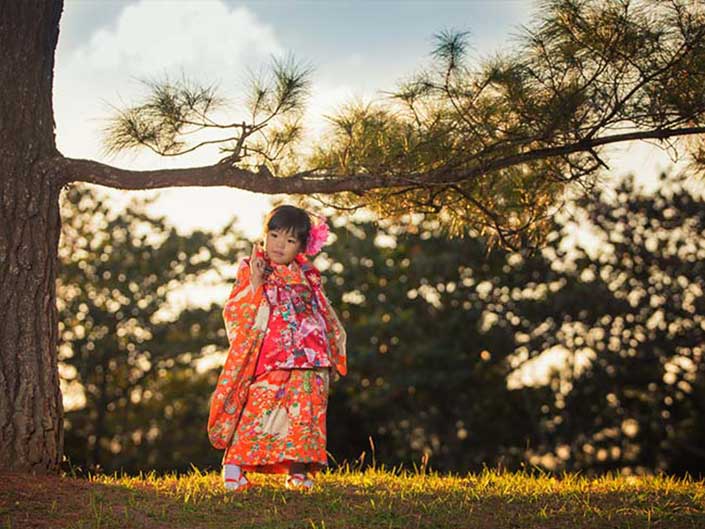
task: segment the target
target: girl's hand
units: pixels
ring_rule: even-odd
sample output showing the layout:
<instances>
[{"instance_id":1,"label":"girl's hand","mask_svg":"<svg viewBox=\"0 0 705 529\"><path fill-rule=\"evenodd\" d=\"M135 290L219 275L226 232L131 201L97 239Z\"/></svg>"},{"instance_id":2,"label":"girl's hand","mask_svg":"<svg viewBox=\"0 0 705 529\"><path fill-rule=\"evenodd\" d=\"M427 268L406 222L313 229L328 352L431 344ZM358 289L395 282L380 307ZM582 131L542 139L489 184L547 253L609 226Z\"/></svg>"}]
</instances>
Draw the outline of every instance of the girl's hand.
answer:
<instances>
[{"instance_id":1,"label":"girl's hand","mask_svg":"<svg viewBox=\"0 0 705 529\"><path fill-rule=\"evenodd\" d=\"M250 261L250 281L254 290L255 290L264 282L265 260L257 255L256 242L253 246Z\"/></svg>"}]
</instances>

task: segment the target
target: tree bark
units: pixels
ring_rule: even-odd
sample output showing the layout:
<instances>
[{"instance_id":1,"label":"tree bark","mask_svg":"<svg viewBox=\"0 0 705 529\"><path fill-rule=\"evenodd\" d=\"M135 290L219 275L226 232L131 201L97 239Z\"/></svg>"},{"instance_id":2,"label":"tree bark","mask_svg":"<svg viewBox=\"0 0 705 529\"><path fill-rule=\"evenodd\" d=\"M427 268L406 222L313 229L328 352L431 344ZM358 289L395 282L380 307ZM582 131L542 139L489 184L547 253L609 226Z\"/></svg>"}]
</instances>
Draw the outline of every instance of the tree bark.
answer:
<instances>
[{"instance_id":1,"label":"tree bark","mask_svg":"<svg viewBox=\"0 0 705 529\"><path fill-rule=\"evenodd\" d=\"M58 320L55 285L60 224L59 205L59 168L47 162L56 156L52 99L53 66L62 2L46 0L7 0L0 3L0 141L0 462L0 468L38 473L54 472L59 467L63 446L62 402L57 367Z\"/></svg>"},{"instance_id":2,"label":"tree bark","mask_svg":"<svg viewBox=\"0 0 705 529\"><path fill-rule=\"evenodd\" d=\"M52 171L32 168L26 172L4 157L0 157L0 174L4 174L0 212L0 265L1 275L0 304L2 315L0 324L0 468L42 473L58 469L63 448L62 398L59 385L57 360L58 316L56 306L56 284L57 252L60 229L59 206L59 191L53 183Z\"/></svg>"}]
</instances>

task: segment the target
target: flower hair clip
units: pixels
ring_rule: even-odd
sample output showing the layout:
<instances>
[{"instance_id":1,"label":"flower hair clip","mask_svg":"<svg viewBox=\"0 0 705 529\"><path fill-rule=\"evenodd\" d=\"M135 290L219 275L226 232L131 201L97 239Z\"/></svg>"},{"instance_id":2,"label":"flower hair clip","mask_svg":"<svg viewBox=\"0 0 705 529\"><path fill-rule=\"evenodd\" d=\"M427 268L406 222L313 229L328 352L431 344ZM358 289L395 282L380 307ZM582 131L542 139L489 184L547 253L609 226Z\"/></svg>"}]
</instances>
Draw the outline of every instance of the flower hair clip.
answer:
<instances>
[{"instance_id":1,"label":"flower hair clip","mask_svg":"<svg viewBox=\"0 0 705 529\"><path fill-rule=\"evenodd\" d=\"M310 214L318 220L314 224L313 222L309 234L305 250L305 255L314 255L319 252L326 242L329 234L329 228L327 224L325 216L314 214Z\"/></svg>"}]
</instances>

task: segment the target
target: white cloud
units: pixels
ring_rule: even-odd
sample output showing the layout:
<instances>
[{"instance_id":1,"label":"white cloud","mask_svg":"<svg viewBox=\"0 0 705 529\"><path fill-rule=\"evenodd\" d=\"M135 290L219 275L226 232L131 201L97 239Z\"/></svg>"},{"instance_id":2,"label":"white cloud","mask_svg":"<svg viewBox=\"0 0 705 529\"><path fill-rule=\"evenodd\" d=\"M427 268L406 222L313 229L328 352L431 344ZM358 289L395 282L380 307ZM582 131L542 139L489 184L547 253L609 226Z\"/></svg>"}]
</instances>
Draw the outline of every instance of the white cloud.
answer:
<instances>
[{"instance_id":1,"label":"white cloud","mask_svg":"<svg viewBox=\"0 0 705 529\"><path fill-rule=\"evenodd\" d=\"M283 48L276 38L273 28L260 20L246 7L230 8L221 2L165 2L144 0L123 9L114 25L94 33L86 43L64 54L59 43L54 91L58 146L65 155L96 158L100 151L98 131L110 111L106 103L122 106L124 101L134 102L145 89L136 79L159 79L166 75L173 77L181 75L209 84L217 82L224 97L240 96L248 68L268 62L271 56L282 54ZM155 158L131 157L130 167L165 166L165 159ZM196 155L188 162L195 164L201 162ZM64 17L71 17L70 5ZM184 165L183 159L172 165Z\"/></svg>"},{"instance_id":2,"label":"white cloud","mask_svg":"<svg viewBox=\"0 0 705 529\"><path fill-rule=\"evenodd\" d=\"M239 68L250 58L282 51L272 28L259 20L246 7L230 8L220 2L170 2L144 1L124 9L114 31L104 29L96 33L88 46L78 51L76 59L82 61L94 71L119 71L145 74L181 66L191 73L199 75L215 75Z\"/></svg>"}]
</instances>

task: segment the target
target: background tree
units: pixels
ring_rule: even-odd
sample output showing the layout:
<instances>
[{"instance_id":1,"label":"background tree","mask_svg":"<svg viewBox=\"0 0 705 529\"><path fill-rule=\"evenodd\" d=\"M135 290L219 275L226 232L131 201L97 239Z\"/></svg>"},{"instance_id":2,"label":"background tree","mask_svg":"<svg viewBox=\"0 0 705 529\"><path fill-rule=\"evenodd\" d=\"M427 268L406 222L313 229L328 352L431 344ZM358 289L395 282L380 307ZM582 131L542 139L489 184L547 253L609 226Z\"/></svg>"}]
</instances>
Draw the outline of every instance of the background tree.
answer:
<instances>
[{"instance_id":1,"label":"background tree","mask_svg":"<svg viewBox=\"0 0 705 529\"><path fill-rule=\"evenodd\" d=\"M657 195L642 195L629 178L616 189L616 197L579 203L575 216L584 225L592 218L600 251L578 245L565 249L571 224L556 224L543 251L529 258L497 248L487 255L480 239L447 239L437 222L418 215L403 224L336 218L335 240L315 261L324 271L326 292L338 309L348 332L349 374L333 384L329 403L328 438L332 464L356 461L365 450L363 466L372 462L370 438L379 464L413 466L427 457L432 468L455 472L476 471L487 465L516 469L524 465L539 465L550 471L577 470L589 474L606 471L702 474L703 328L702 240L702 199L684 189L685 177L663 175ZM92 468L100 462L105 470L188 470L191 463L203 468L217 468L220 454L209 447L204 432L208 400L220 366L198 366L206 353L227 351L219 303L160 322L155 309L164 307L168 288L182 284L188 274L203 272L204 249L210 248L210 264L230 264L248 253L249 243L235 230L184 238L134 208L110 219L89 191L68 193L60 282L63 374L67 382L85 387L86 404L67 413L67 452L73 463ZM529 368L558 352L546 377ZM158 237L151 245L139 236L142 230ZM132 313L145 300L152 300L150 308ZM147 246L153 247L149 259L141 256ZM100 423L99 404L107 401Z\"/></svg>"},{"instance_id":2,"label":"background tree","mask_svg":"<svg viewBox=\"0 0 705 529\"><path fill-rule=\"evenodd\" d=\"M56 259L61 224L58 202L61 187L72 182L90 182L127 190L192 185L225 185L267 193L293 194L353 192L335 200L340 207L354 208L365 205L382 214L393 214L380 203L433 212L454 232L466 222L497 234L505 244L516 246L511 236L529 243L541 233L550 205L559 201L565 184L590 181L599 167L599 148L626 140L681 138L703 132L703 6L688 0L621 2L562 0L546 2L533 27L533 35L510 56L496 60L477 77L459 75L463 43L454 33L442 38L435 53L448 81L412 83L412 91L401 89L397 99L424 98L424 110L411 105L405 117L382 114L389 126L364 126L363 142L348 142L369 119L347 121L341 112L343 134L330 134L334 141L314 149L315 155L275 167L271 158L286 157L291 149L276 147L298 138L297 127L285 122L295 116L307 87L305 69L274 66L272 82L256 87L248 108L255 115L252 122L217 121L207 114L216 100L203 90L187 91L183 104L162 90L162 103L143 119L163 125L159 129L136 127L133 134L140 144L166 137L165 146L179 152L179 138L187 126L230 133L225 138L226 159L207 167L131 172L89 160L67 159L56 149L52 97L54 57L63 2L59 0L13 0L0 4L0 85L0 172L3 176L0 201L0 305L3 309L0 324L1 369L0 384L0 467L39 472L56 470L60 461L63 443L62 409L57 370L58 315L55 305ZM704 160L698 144L689 147L699 165ZM638 131L609 133L629 123ZM275 148L263 150L258 140Z\"/></svg>"},{"instance_id":3,"label":"background tree","mask_svg":"<svg viewBox=\"0 0 705 529\"><path fill-rule=\"evenodd\" d=\"M538 432L538 413L532 408L550 397L550 388L530 388L515 392L507 387L506 379L513 370L509 357L517 346L506 323L489 329L483 325L486 304L483 284L502 275L507 252L496 250L487 257L481 239L447 239L435 220L419 219L418 224L398 225L393 223L349 222L335 231L339 239L325 250L331 262L326 290L330 298L337 301L349 336L350 370L332 397L329 415L330 451L338 457L352 462L365 449L370 464L370 435L373 439L376 461L391 465L418 465L425 455L436 469L457 472L481 469L484 464L520 465L525 444L533 445Z\"/></svg>"},{"instance_id":4,"label":"background tree","mask_svg":"<svg viewBox=\"0 0 705 529\"><path fill-rule=\"evenodd\" d=\"M146 213L147 201L134 201L118 214L111 212L94 191L84 187L73 187L65 196L62 212L65 218L59 253L61 264L57 283L60 333L59 356L64 380L85 402L66 413L66 454L74 464L96 469L187 468L191 462L198 463L210 452L206 435L194 435L195 426L202 433L212 380L197 370L199 360L214 347L227 345L220 304L207 308L177 308L168 297L179 287L210 275L219 277L220 267L248 250L246 240L234 227L236 218L218 234L196 231L184 237L168 226L163 217L155 218ZM180 430L190 430L188 441L178 434ZM201 420L194 426L189 424L195 417Z\"/></svg>"},{"instance_id":5,"label":"background tree","mask_svg":"<svg viewBox=\"0 0 705 529\"><path fill-rule=\"evenodd\" d=\"M436 468L461 472L499 464L516 468L524 464L592 473L614 470L627 473L658 472L703 474L702 420L705 385L702 345L705 341L705 286L701 262L705 252L702 198L698 190L689 189L687 176L662 174L656 194L644 194L629 176L610 193L577 202L575 217L596 232L597 249L579 243L566 247L572 224L555 224L541 253L530 257L497 249L484 257L479 240L447 240L435 221L427 219L405 226L348 223L337 231L338 241L325 251L332 260L327 291L340 300L353 351L350 375L340 382L341 391L335 394L331 427L332 453L352 460L370 448L367 436L373 435L378 461L393 464L418 462L425 452ZM524 369L531 375L523 384L515 382ZM530 372L544 361L546 367Z\"/></svg>"},{"instance_id":6,"label":"background tree","mask_svg":"<svg viewBox=\"0 0 705 529\"><path fill-rule=\"evenodd\" d=\"M536 283L515 283L512 291L531 288L542 295L515 299L507 308L514 316L511 328L522 345L515 351L522 362L530 362L554 348L564 351L565 365L559 365L548 380L554 396L541 407L542 442L535 452L536 456L550 454L550 468L598 472L615 469L630 472L663 471L704 475L705 462L703 421L705 388L703 348L705 341L705 286L703 260L705 256L703 202L700 192L688 190L686 176L661 174L660 187L652 196L636 190L633 178L626 178L616 189L614 199L604 195L597 201L584 200L579 203L596 232L599 251L591 251L579 244L570 256L554 242L543 257L553 269L537 277ZM532 260L521 260L507 272L507 277L524 278ZM495 303L499 294L495 289L489 301Z\"/></svg>"}]
</instances>

